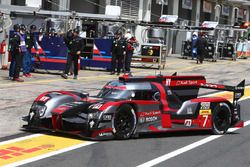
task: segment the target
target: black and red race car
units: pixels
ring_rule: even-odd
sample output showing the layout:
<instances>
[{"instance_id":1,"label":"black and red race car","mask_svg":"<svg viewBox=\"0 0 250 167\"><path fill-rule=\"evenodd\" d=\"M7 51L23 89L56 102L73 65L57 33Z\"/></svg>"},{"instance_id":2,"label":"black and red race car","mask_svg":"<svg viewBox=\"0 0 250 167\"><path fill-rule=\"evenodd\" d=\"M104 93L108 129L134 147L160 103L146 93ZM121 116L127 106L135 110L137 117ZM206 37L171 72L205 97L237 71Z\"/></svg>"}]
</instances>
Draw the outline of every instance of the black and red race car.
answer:
<instances>
[{"instance_id":1,"label":"black and red race car","mask_svg":"<svg viewBox=\"0 0 250 167\"><path fill-rule=\"evenodd\" d=\"M224 134L231 127L243 127L243 122L240 116L240 106L237 102L244 94L245 81L240 82L237 86L229 86L207 83L204 76L178 76L175 74L171 76L155 76L137 77L121 76L118 80L109 82L104 86L96 96L89 97L88 93L75 92L69 91L53 91L44 93L38 96L33 103L28 116L23 118L29 123L24 127L27 129L39 128L79 135L87 138L98 139L127 139L142 133L161 132L189 130L210 130L214 134ZM222 97L197 97L200 88L204 88L229 91L233 92L233 103Z\"/></svg>"}]
</instances>

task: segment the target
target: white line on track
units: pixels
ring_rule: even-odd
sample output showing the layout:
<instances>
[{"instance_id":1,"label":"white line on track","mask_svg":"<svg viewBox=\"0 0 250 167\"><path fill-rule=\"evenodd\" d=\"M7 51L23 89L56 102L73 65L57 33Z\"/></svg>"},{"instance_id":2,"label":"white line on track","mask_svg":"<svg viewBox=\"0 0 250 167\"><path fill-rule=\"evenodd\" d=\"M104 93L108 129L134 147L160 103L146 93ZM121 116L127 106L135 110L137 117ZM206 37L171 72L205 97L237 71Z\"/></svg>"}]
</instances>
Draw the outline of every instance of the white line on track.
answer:
<instances>
[{"instance_id":1,"label":"white line on track","mask_svg":"<svg viewBox=\"0 0 250 167\"><path fill-rule=\"evenodd\" d=\"M8 144L20 141L32 138L37 137L44 135L45 134L32 134L34 135L30 135L22 137L21 137L14 139L9 140L1 142L0 141L0 146L7 144Z\"/></svg>"},{"instance_id":2,"label":"white line on track","mask_svg":"<svg viewBox=\"0 0 250 167\"><path fill-rule=\"evenodd\" d=\"M196 148L207 143L223 136L224 135L212 135L214 136L210 136L198 141L188 145L176 150L166 154L154 159L137 166L135 167L151 167L156 165L162 162L170 159L186 152ZM230 132L232 132L237 130L241 128L231 128L227 131ZM249 125L250 124L250 120L244 122L244 127Z\"/></svg>"}]
</instances>

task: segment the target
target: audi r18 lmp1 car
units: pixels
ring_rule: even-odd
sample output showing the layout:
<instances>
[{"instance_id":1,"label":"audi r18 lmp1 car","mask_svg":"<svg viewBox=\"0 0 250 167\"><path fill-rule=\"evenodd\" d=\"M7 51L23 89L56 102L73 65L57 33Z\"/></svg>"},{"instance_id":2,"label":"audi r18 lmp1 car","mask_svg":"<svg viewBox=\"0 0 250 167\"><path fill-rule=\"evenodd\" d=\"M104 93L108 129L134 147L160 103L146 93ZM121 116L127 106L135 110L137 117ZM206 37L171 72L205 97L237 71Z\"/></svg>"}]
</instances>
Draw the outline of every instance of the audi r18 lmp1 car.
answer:
<instances>
[{"instance_id":1,"label":"audi r18 lmp1 car","mask_svg":"<svg viewBox=\"0 0 250 167\"><path fill-rule=\"evenodd\" d=\"M29 112L28 116L22 118L29 123L23 127L28 130L35 128L69 133L92 139L126 139L137 136L142 133L161 132L188 130L209 130L214 134L224 134L231 127L243 127L243 122L240 116L240 106L237 101L244 95L245 80L241 82L236 86L230 86L207 83L204 76L178 76L176 73L171 76L162 76L130 77L125 75L114 81L108 82L100 91L96 96L91 97L86 93L67 91L56 91L46 92L38 96L33 103ZM233 92L233 102L221 97L198 97L199 88L204 88L228 91Z\"/></svg>"}]
</instances>

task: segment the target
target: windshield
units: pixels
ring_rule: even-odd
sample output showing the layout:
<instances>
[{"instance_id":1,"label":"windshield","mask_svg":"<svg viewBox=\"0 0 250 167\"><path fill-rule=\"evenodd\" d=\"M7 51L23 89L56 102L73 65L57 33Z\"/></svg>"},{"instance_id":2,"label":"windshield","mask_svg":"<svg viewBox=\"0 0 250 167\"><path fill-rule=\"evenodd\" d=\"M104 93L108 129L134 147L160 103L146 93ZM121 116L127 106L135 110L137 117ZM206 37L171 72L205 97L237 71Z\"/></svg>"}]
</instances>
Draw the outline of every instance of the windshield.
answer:
<instances>
[{"instance_id":1,"label":"windshield","mask_svg":"<svg viewBox=\"0 0 250 167\"><path fill-rule=\"evenodd\" d=\"M124 83L118 82L110 82L104 86L98 94L97 97L107 99L129 99L131 96L131 92L130 90L126 90L126 85Z\"/></svg>"}]
</instances>

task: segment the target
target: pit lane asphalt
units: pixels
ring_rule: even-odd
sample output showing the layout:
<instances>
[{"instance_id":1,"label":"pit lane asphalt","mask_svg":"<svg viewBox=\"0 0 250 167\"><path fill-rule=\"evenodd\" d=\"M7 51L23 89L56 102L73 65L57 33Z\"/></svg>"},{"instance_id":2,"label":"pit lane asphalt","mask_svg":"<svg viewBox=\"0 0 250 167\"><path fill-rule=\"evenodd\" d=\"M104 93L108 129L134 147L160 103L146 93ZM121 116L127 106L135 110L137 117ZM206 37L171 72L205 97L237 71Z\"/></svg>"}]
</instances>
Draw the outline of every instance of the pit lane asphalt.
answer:
<instances>
[{"instance_id":1,"label":"pit lane asphalt","mask_svg":"<svg viewBox=\"0 0 250 167\"><path fill-rule=\"evenodd\" d=\"M136 166L162 155L189 144L200 139L204 138L209 135L203 132L197 133L186 134L180 133L173 133L162 135L147 135L137 140L119 141L108 141L95 144L72 151L29 164L29 166L108 166ZM11 138L16 137L15 134L22 133L19 129L24 124L21 120L21 116L26 115L33 100L39 93L50 90L69 90L84 90L88 91L92 94L96 93L96 89L100 88L108 81L117 77L111 76L106 72L102 71L91 71L81 70L78 80L62 80L58 75L38 74L34 74L34 78L26 79L25 83L16 83L6 80L7 71L0 71L0 112L2 119L0 123L0 133L1 141ZM231 135L226 135L221 138L175 158L171 159L165 163L159 164L159 166L198 166L203 164L204 166L214 164L214 166L222 166L227 163L219 157L221 156L227 159L235 159L234 164L242 162L242 164L236 166L243 166L249 162L246 148L249 144L248 140L249 138L247 131L250 127L246 127L237 131ZM173 56L167 59L167 68L160 73L165 74L170 74L176 71L180 74L186 75L201 74L206 76L208 82L225 84L230 85L235 85L243 79L246 79L246 83L249 84L250 79L248 74L250 70L249 64L249 60L237 60L236 62L228 60L219 60L217 63L207 62L201 65L196 65L194 61L190 60L184 60ZM134 75L153 75L160 72L152 69L133 69ZM237 156L229 154L231 151L238 150ZM213 143L219 146L225 146L225 149L219 147L209 146ZM240 149L245 150L241 156ZM178 165L175 159L182 157L178 161ZM194 152L202 148L201 152ZM245 117L250 119L249 114ZM185 158L188 154L189 158ZM246 106L249 106L248 101ZM238 143L241 143L239 148Z\"/></svg>"}]
</instances>

